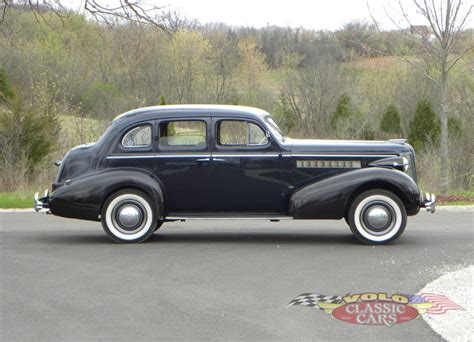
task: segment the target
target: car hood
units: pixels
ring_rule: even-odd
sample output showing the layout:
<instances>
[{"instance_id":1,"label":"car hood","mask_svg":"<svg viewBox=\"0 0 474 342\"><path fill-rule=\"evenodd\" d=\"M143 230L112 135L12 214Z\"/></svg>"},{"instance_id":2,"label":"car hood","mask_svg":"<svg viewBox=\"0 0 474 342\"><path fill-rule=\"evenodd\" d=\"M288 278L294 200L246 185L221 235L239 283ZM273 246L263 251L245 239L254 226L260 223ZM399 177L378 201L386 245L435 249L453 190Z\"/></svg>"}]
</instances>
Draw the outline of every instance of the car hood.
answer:
<instances>
[{"instance_id":1,"label":"car hood","mask_svg":"<svg viewBox=\"0 0 474 342\"><path fill-rule=\"evenodd\" d=\"M409 152L412 150L410 146L403 141L405 140L387 141L343 140L330 140L308 139L296 139L286 138L285 141L284 146L293 153L316 153L329 154L333 153L338 154L374 154L391 155Z\"/></svg>"}]
</instances>

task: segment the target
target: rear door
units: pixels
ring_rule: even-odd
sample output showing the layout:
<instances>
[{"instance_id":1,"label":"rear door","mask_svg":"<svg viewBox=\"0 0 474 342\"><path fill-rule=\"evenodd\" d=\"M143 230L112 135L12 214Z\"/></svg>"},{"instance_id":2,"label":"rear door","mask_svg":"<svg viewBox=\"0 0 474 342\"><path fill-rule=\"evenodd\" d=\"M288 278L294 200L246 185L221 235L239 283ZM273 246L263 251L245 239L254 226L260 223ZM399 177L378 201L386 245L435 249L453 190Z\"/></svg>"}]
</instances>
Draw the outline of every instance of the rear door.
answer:
<instances>
[{"instance_id":1,"label":"rear door","mask_svg":"<svg viewBox=\"0 0 474 342\"><path fill-rule=\"evenodd\" d=\"M155 172L163 184L168 214L179 214L190 213L209 210L209 183L211 164L209 129L211 121L209 117L193 117L185 119L165 119L157 120L157 129L155 163Z\"/></svg>"}]
</instances>

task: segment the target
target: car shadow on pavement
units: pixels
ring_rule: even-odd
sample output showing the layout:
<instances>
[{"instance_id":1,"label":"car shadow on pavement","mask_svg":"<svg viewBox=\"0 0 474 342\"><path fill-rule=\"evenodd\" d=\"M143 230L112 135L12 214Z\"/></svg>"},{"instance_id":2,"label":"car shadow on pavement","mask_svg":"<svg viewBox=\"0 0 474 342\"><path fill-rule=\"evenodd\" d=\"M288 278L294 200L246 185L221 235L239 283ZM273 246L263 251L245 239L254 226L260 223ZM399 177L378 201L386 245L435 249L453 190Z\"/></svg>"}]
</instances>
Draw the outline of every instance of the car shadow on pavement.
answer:
<instances>
[{"instance_id":1,"label":"car shadow on pavement","mask_svg":"<svg viewBox=\"0 0 474 342\"><path fill-rule=\"evenodd\" d=\"M340 232L334 233L328 232L289 231L279 231L277 232L257 230L253 232L246 230L245 232L227 231L199 231L164 229L160 229L151 236L144 244L213 244L217 243L222 244L248 243L257 244L269 244L286 245L290 244L309 245L322 245L326 244L337 245L343 245L364 246L349 232ZM60 232L50 232L38 234L27 234L26 238L30 241L51 244L66 244L70 245L87 244L96 244L119 245L113 242L106 234L101 231L93 232L89 231L80 232L78 231ZM408 238L403 237L386 246L401 245L420 245L420 240L417 236Z\"/></svg>"},{"instance_id":2,"label":"car shadow on pavement","mask_svg":"<svg viewBox=\"0 0 474 342\"><path fill-rule=\"evenodd\" d=\"M144 244L171 244L181 243L185 244L244 243L273 244L325 244L350 245L355 245L359 244L355 238L349 233L345 234L312 233L284 232L259 232L251 233L247 232L243 233L229 232L181 232L159 231L152 235ZM41 243L53 244L108 244L117 245L108 236L101 232L94 233L88 232L77 232L57 233L51 232L39 234L29 234L25 237L31 242L33 241Z\"/></svg>"}]
</instances>

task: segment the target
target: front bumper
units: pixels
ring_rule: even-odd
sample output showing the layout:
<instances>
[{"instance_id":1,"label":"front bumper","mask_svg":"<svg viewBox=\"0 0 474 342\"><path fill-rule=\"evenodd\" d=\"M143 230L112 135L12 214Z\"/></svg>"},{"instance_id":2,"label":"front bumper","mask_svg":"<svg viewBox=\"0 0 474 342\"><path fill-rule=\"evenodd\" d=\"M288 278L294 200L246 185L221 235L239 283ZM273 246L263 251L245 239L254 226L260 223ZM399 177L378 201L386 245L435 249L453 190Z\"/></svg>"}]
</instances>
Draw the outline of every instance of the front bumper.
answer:
<instances>
[{"instance_id":1,"label":"front bumper","mask_svg":"<svg viewBox=\"0 0 474 342\"><path fill-rule=\"evenodd\" d=\"M49 208L49 191L45 189L44 196L40 198L39 197L39 192L35 193L34 198L34 208L36 212L44 213L47 214L51 214L51 212Z\"/></svg>"},{"instance_id":2,"label":"front bumper","mask_svg":"<svg viewBox=\"0 0 474 342\"><path fill-rule=\"evenodd\" d=\"M427 193L423 196L422 197L420 207L425 208L427 212L434 213L435 213L436 209L436 198L434 194Z\"/></svg>"}]
</instances>

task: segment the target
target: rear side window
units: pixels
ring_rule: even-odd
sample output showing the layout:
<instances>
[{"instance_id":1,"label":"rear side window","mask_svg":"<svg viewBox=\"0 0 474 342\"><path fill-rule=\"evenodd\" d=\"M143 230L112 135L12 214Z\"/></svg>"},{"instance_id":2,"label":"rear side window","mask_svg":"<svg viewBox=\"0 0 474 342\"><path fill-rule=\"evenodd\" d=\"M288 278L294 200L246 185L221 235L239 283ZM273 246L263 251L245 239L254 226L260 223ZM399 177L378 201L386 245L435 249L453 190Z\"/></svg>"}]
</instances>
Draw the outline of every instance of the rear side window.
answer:
<instances>
[{"instance_id":1,"label":"rear side window","mask_svg":"<svg viewBox=\"0 0 474 342\"><path fill-rule=\"evenodd\" d=\"M268 143L268 139L264 131L260 127L255 124L245 121L224 120L219 123L218 144L226 146L252 146L265 145Z\"/></svg>"},{"instance_id":2,"label":"rear side window","mask_svg":"<svg viewBox=\"0 0 474 342\"><path fill-rule=\"evenodd\" d=\"M206 147L207 135L206 123L202 121L192 120L188 121L175 121L165 122L160 124L160 132L159 145L163 147Z\"/></svg>"},{"instance_id":3,"label":"rear side window","mask_svg":"<svg viewBox=\"0 0 474 342\"><path fill-rule=\"evenodd\" d=\"M151 146L152 138L152 130L150 125L144 125L133 128L125 134L122 140L122 146L126 148L142 148Z\"/></svg>"}]
</instances>

